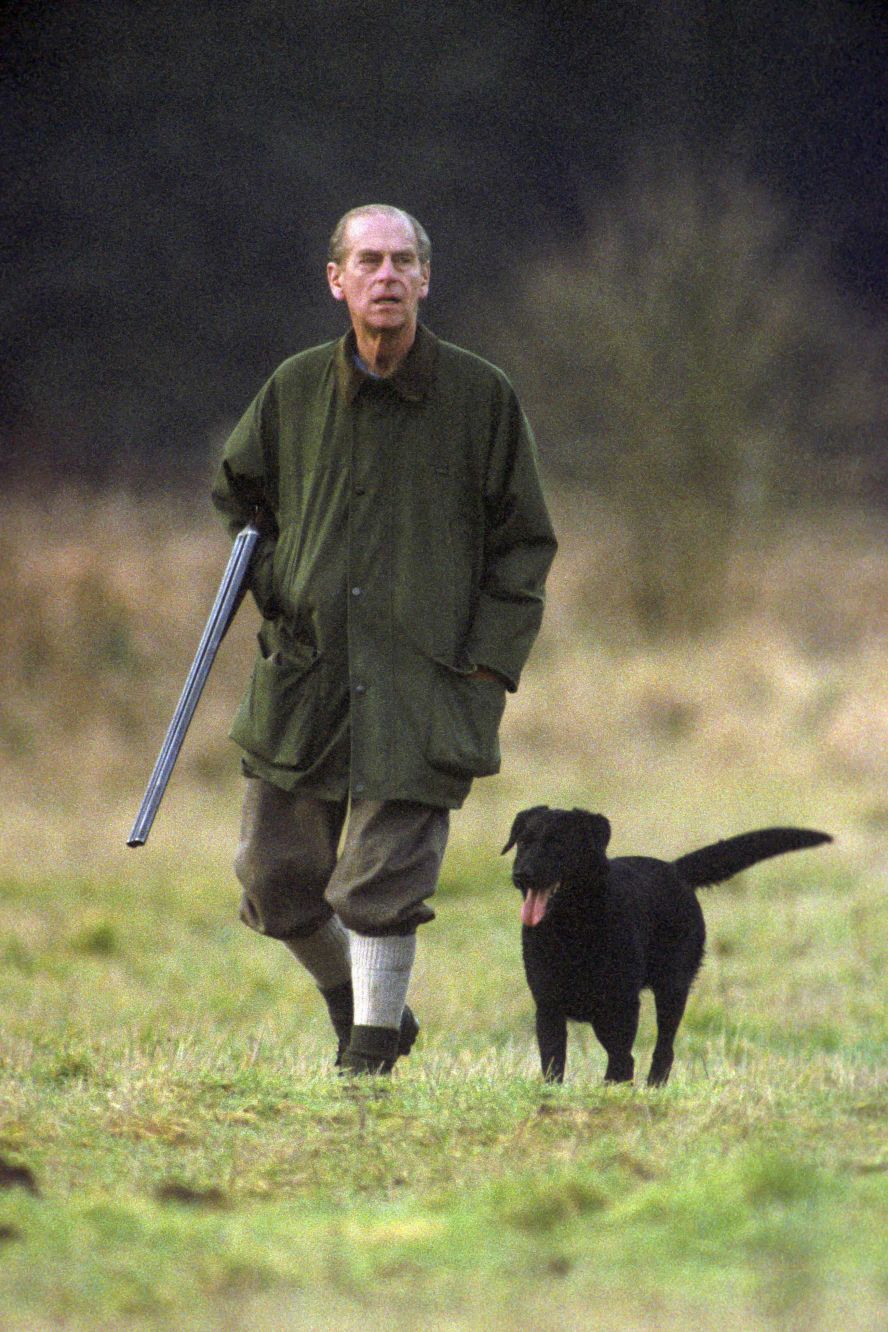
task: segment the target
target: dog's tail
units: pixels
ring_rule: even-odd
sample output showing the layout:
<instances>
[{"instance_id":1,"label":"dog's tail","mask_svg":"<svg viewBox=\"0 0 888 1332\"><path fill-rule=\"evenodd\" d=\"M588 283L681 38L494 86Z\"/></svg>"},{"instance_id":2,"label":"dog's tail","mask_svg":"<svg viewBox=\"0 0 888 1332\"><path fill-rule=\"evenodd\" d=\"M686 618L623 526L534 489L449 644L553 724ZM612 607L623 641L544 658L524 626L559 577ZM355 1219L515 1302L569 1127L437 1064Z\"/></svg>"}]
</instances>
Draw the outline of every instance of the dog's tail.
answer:
<instances>
[{"instance_id":1,"label":"dog's tail","mask_svg":"<svg viewBox=\"0 0 888 1332\"><path fill-rule=\"evenodd\" d=\"M685 883L694 888L720 883L763 860L784 853L833 841L831 835L815 830L777 827L750 832L711 844L676 860L673 865Z\"/></svg>"}]
</instances>

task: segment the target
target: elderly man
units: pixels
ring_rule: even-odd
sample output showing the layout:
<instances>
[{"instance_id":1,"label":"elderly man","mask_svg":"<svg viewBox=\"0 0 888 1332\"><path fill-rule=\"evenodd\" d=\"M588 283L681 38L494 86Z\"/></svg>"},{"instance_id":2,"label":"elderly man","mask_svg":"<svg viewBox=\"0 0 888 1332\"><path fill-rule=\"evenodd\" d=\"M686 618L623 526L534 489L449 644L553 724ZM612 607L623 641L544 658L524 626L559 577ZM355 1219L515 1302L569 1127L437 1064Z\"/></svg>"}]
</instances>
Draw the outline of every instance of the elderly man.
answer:
<instances>
[{"instance_id":1,"label":"elderly man","mask_svg":"<svg viewBox=\"0 0 888 1332\"><path fill-rule=\"evenodd\" d=\"M344 337L291 357L268 380L228 440L212 494L233 533L258 511L265 534L251 566L251 587L263 617L253 675L230 734L242 748L246 788L236 870L243 888L241 920L261 933L282 940L321 988L339 1041L337 1064L354 1073L387 1073L412 1044L419 1026L405 1004L419 925L435 917L428 901L435 889L448 835L449 810L460 806L475 778L499 771L498 729L508 691L513 691L541 622L544 582L556 545L540 488L534 442L513 390L499 369L435 336L417 320L430 283L430 244L423 227L407 213L386 205L369 205L348 212L332 234L327 276L332 296L346 305L352 327Z\"/></svg>"}]
</instances>

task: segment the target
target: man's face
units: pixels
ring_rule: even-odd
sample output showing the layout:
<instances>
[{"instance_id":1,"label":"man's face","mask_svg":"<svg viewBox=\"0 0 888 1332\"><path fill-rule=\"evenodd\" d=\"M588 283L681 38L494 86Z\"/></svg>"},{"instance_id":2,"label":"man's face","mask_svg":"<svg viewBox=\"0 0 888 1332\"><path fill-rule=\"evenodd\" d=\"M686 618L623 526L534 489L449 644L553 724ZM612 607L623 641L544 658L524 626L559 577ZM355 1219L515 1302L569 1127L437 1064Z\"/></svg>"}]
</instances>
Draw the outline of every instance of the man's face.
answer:
<instances>
[{"instance_id":1,"label":"man's face","mask_svg":"<svg viewBox=\"0 0 888 1332\"><path fill-rule=\"evenodd\" d=\"M346 256L340 266L332 262L327 265L328 280L334 299L345 300L355 329L371 333L407 331L416 326L419 301L427 295L429 284L429 264L420 264L413 228L404 218L382 214L366 214L353 218L348 224L345 238Z\"/></svg>"}]
</instances>

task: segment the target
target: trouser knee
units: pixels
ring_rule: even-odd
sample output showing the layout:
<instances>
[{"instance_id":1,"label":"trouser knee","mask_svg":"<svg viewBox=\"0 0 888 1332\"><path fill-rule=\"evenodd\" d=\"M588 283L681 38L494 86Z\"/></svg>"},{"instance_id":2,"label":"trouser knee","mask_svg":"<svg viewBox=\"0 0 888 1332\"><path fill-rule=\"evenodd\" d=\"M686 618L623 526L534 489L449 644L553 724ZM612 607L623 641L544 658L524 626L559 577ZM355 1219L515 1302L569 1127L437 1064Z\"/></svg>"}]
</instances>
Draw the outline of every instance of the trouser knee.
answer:
<instances>
[{"instance_id":1,"label":"trouser knee","mask_svg":"<svg viewBox=\"0 0 888 1332\"><path fill-rule=\"evenodd\" d=\"M323 896L328 874L297 859L267 861L257 856L239 852L235 862L235 871L243 889L239 915L242 922L263 935L283 939L303 937L321 927L333 915Z\"/></svg>"},{"instance_id":2,"label":"trouser knee","mask_svg":"<svg viewBox=\"0 0 888 1332\"><path fill-rule=\"evenodd\" d=\"M353 802L344 849L326 890L326 899L348 929L367 936L402 935L414 932L418 926L435 918L427 900L434 894L447 840L449 817L447 810L404 801L376 802Z\"/></svg>"},{"instance_id":3,"label":"trouser knee","mask_svg":"<svg viewBox=\"0 0 888 1332\"><path fill-rule=\"evenodd\" d=\"M435 911L423 901L401 904L375 903L360 897L338 901L335 906L336 914L346 927L355 933L367 936L382 936L405 935L415 932L419 925L429 922L435 918Z\"/></svg>"},{"instance_id":4,"label":"trouser knee","mask_svg":"<svg viewBox=\"0 0 888 1332\"><path fill-rule=\"evenodd\" d=\"M343 817L343 807L329 802L297 797L259 779L249 779L245 792L240 837L234 868L243 889L240 919L257 932L280 939L301 938L317 930L332 914L323 894L335 865L337 841Z\"/></svg>"}]
</instances>

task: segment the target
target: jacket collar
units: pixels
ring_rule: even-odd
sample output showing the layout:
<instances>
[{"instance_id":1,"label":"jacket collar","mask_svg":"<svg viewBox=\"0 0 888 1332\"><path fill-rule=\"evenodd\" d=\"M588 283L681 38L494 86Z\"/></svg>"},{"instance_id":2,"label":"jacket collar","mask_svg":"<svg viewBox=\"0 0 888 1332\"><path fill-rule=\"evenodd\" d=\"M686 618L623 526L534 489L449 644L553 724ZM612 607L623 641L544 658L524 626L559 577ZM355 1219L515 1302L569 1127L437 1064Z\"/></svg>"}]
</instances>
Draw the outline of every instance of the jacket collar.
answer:
<instances>
[{"instance_id":1,"label":"jacket collar","mask_svg":"<svg viewBox=\"0 0 888 1332\"><path fill-rule=\"evenodd\" d=\"M422 324L418 324L415 340L405 358L393 376L380 381L374 380L359 369L354 360L357 348L354 330L350 329L336 345L335 354L336 378L339 391L351 406L364 384L378 382L394 389L403 400L414 402L421 401L427 396L434 382L438 353L438 338Z\"/></svg>"}]
</instances>

